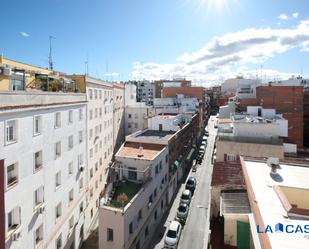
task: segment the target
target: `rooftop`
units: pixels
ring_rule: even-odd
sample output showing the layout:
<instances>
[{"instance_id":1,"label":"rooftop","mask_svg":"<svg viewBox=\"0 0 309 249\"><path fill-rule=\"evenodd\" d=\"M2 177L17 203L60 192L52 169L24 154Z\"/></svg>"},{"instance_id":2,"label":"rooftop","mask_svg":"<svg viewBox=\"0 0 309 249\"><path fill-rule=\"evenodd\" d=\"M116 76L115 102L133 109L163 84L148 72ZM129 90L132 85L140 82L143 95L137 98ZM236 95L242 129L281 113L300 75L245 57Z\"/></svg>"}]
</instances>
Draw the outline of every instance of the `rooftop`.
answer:
<instances>
[{"instance_id":1,"label":"rooftop","mask_svg":"<svg viewBox=\"0 0 309 249\"><path fill-rule=\"evenodd\" d=\"M221 212L223 215L230 214L246 214L251 213L251 210L248 198L247 192L244 190L235 190L233 191L225 191L221 193L222 201Z\"/></svg>"},{"instance_id":2,"label":"rooftop","mask_svg":"<svg viewBox=\"0 0 309 249\"><path fill-rule=\"evenodd\" d=\"M152 139L159 139L168 141L176 132L177 131L170 131L148 130L149 129L145 130L141 133L136 136L136 137L141 138L147 138L150 142L151 140Z\"/></svg>"},{"instance_id":3,"label":"rooftop","mask_svg":"<svg viewBox=\"0 0 309 249\"><path fill-rule=\"evenodd\" d=\"M252 196L248 195L252 204L257 206L257 209L253 208L256 217L261 217L261 219L256 218L257 225L264 226L269 225L274 228L275 224L280 223L284 226L293 224L294 228L298 225L303 226L308 224L308 220L300 217L296 219L292 219L288 217L288 214L276 190L279 185L285 191L292 189L302 189L302 192L305 190L308 194L309 190L309 183L308 178L309 172L309 168L308 164L304 165L294 164L288 164L284 162L280 162L280 167L277 171L278 173L277 177L271 177L270 172L270 168L265 161L260 161L249 158L245 158L243 164L243 169L248 190L248 192L252 192ZM305 249L309 248L309 240L305 237L303 233L295 233L291 234L285 232L281 233L274 233L260 234L261 238L265 238L267 235L272 249L293 248L297 245L297 249ZM293 196L300 203L307 199L303 197L309 195L299 194L299 190L288 196Z\"/></svg>"},{"instance_id":4,"label":"rooftop","mask_svg":"<svg viewBox=\"0 0 309 249\"><path fill-rule=\"evenodd\" d=\"M115 156L122 157L136 158L140 159L153 160L158 154L165 146L164 145L147 143L126 142L125 142L124 144L119 150Z\"/></svg>"},{"instance_id":5,"label":"rooftop","mask_svg":"<svg viewBox=\"0 0 309 249\"><path fill-rule=\"evenodd\" d=\"M221 162L215 162L213 170L212 180L211 185L214 186L240 186L245 187L245 184L242 172L241 164L240 161L225 161Z\"/></svg>"},{"instance_id":6,"label":"rooftop","mask_svg":"<svg viewBox=\"0 0 309 249\"><path fill-rule=\"evenodd\" d=\"M283 144L283 140L279 138L273 137L250 137L240 136L236 136L231 133L219 133L218 136L218 140L221 141L237 142L242 143L262 144L278 145L282 145Z\"/></svg>"}]
</instances>

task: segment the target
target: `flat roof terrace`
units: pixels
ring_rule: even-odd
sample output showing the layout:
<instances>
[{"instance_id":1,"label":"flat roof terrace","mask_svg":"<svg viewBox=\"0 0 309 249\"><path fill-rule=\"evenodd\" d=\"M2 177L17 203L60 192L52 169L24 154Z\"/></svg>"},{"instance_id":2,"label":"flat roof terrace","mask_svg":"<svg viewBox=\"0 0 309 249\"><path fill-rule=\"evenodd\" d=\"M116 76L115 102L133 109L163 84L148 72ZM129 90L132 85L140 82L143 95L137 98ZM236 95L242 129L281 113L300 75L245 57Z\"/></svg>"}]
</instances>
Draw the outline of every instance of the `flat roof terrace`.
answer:
<instances>
[{"instance_id":1,"label":"flat roof terrace","mask_svg":"<svg viewBox=\"0 0 309 249\"><path fill-rule=\"evenodd\" d=\"M147 143L146 143L126 142L125 143L119 150L115 156L122 157L137 158L141 159L152 160L156 157L165 146L164 145Z\"/></svg>"}]
</instances>

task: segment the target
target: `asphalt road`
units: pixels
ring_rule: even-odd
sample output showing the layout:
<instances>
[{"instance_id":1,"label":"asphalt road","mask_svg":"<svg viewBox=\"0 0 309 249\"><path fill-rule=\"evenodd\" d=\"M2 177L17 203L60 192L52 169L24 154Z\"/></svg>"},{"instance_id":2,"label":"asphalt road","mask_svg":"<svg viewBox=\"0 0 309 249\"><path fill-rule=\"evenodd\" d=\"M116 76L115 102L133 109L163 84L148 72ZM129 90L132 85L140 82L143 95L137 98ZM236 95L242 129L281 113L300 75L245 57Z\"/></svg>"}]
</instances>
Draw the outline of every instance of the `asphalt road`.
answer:
<instances>
[{"instance_id":1,"label":"asphalt road","mask_svg":"<svg viewBox=\"0 0 309 249\"><path fill-rule=\"evenodd\" d=\"M190 172L189 176L195 176L197 179L197 186L195 192L191 201L189 214L185 226L184 226L179 244L177 249L206 249L208 244L209 222L210 189L211 178L212 174L212 167L211 160L217 131L214 127L215 119L213 115L209 120L208 125L209 134L208 141L203 161L201 165L198 165L196 172ZM185 187L184 184L182 184L168 214L163 221L158 231L158 236L154 236L149 248L158 249L164 248L164 238L169 226L170 222L175 219L181 194Z\"/></svg>"}]
</instances>

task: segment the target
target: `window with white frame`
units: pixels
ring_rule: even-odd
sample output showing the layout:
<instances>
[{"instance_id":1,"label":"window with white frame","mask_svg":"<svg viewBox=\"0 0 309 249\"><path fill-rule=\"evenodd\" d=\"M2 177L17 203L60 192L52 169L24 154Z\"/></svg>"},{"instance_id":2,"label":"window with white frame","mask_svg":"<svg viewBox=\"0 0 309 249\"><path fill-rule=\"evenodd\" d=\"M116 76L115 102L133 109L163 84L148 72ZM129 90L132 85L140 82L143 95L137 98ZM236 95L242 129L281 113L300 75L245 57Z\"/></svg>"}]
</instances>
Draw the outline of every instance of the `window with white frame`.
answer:
<instances>
[{"instance_id":1,"label":"window with white frame","mask_svg":"<svg viewBox=\"0 0 309 249\"><path fill-rule=\"evenodd\" d=\"M41 186L39 188L34 191L34 207L36 207L40 205L44 202L44 188L45 187Z\"/></svg>"},{"instance_id":2,"label":"window with white frame","mask_svg":"<svg viewBox=\"0 0 309 249\"><path fill-rule=\"evenodd\" d=\"M57 222L57 219L61 217L62 213L62 206L61 202L56 206L55 211L55 216Z\"/></svg>"},{"instance_id":3,"label":"window with white frame","mask_svg":"<svg viewBox=\"0 0 309 249\"><path fill-rule=\"evenodd\" d=\"M89 89L88 91L89 99L91 100L93 97L93 93L92 89Z\"/></svg>"},{"instance_id":4,"label":"window with white frame","mask_svg":"<svg viewBox=\"0 0 309 249\"><path fill-rule=\"evenodd\" d=\"M95 108L95 118L97 118L98 114L98 110L99 109Z\"/></svg>"},{"instance_id":5,"label":"window with white frame","mask_svg":"<svg viewBox=\"0 0 309 249\"><path fill-rule=\"evenodd\" d=\"M83 141L83 131L79 131L79 143L82 143Z\"/></svg>"},{"instance_id":6,"label":"window with white frame","mask_svg":"<svg viewBox=\"0 0 309 249\"><path fill-rule=\"evenodd\" d=\"M35 231L34 235L35 237L35 245L41 244L39 243L43 241L43 224L41 224Z\"/></svg>"},{"instance_id":7,"label":"window with white frame","mask_svg":"<svg viewBox=\"0 0 309 249\"><path fill-rule=\"evenodd\" d=\"M70 135L68 138L68 150L71 150L72 149L74 144L73 143L73 135Z\"/></svg>"},{"instance_id":8,"label":"window with white frame","mask_svg":"<svg viewBox=\"0 0 309 249\"><path fill-rule=\"evenodd\" d=\"M40 135L42 131L42 117L40 116L34 116L34 135Z\"/></svg>"},{"instance_id":9,"label":"window with white frame","mask_svg":"<svg viewBox=\"0 0 309 249\"><path fill-rule=\"evenodd\" d=\"M59 112L55 113L55 116L54 127L57 128L61 127L61 114L62 113Z\"/></svg>"},{"instance_id":10,"label":"window with white frame","mask_svg":"<svg viewBox=\"0 0 309 249\"><path fill-rule=\"evenodd\" d=\"M8 120L10 121L6 121L6 142L7 144L12 143L17 141L17 120Z\"/></svg>"},{"instance_id":11,"label":"window with white frame","mask_svg":"<svg viewBox=\"0 0 309 249\"><path fill-rule=\"evenodd\" d=\"M69 229L72 229L74 225L74 215L72 215L72 216L69 220Z\"/></svg>"},{"instance_id":12,"label":"window with white frame","mask_svg":"<svg viewBox=\"0 0 309 249\"><path fill-rule=\"evenodd\" d=\"M16 207L9 212L8 211L7 218L7 227L8 231L9 231L16 229L21 223L21 219L20 221L21 215L21 209L20 207Z\"/></svg>"},{"instance_id":13,"label":"window with white frame","mask_svg":"<svg viewBox=\"0 0 309 249\"><path fill-rule=\"evenodd\" d=\"M13 163L15 164L8 165L6 169L7 187L10 187L18 183L18 167L17 163Z\"/></svg>"},{"instance_id":14,"label":"window with white frame","mask_svg":"<svg viewBox=\"0 0 309 249\"><path fill-rule=\"evenodd\" d=\"M89 119L92 120L93 118L93 111L91 109L89 112Z\"/></svg>"},{"instance_id":15,"label":"window with white frame","mask_svg":"<svg viewBox=\"0 0 309 249\"><path fill-rule=\"evenodd\" d=\"M59 158L61 155L61 143L59 140L57 143L56 141L55 148L55 158Z\"/></svg>"},{"instance_id":16,"label":"window with white frame","mask_svg":"<svg viewBox=\"0 0 309 249\"><path fill-rule=\"evenodd\" d=\"M60 234L57 239L56 242L56 249L62 249L62 234Z\"/></svg>"},{"instance_id":17,"label":"window with white frame","mask_svg":"<svg viewBox=\"0 0 309 249\"><path fill-rule=\"evenodd\" d=\"M68 113L68 124L72 124L73 122L73 110L69 110Z\"/></svg>"},{"instance_id":18,"label":"window with white frame","mask_svg":"<svg viewBox=\"0 0 309 249\"><path fill-rule=\"evenodd\" d=\"M89 140L91 140L93 136L93 129L90 129L89 132Z\"/></svg>"},{"instance_id":19,"label":"window with white frame","mask_svg":"<svg viewBox=\"0 0 309 249\"><path fill-rule=\"evenodd\" d=\"M83 120L83 110L81 109L79 109L79 121Z\"/></svg>"},{"instance_id":20,"label":"window with white frame","mask_svg":"<svg viewBox=\"0 0 309 249\"><path fill-rule=\"evenodd\" d=\"M74 200L74 191L72 188L69 192L69 204L73 202L72 201Z\"/></svg>"},{"instance_id":21,"label":"window with white frame","mask_svg":"<svg viewBox=\"0 0 309 249\"><path fill-rule=\"evenodd\" d=\"M42 151L37 151L39 152L35 152L34 155L34 170L37 171L39 169L43 166L42 155Z\"/></svg>"},{"instance_id":22,"label":"window with white frame","mask_svg":"<svg viewBox=\"0 0 309 249\"><path fill-rule=\"evenodd\" d=\"M80 178L79 183L79 189L81 190L83 187L83 178Z\"/></svg>"},{"instance_id":23,"label":"window with white frame","mask_svg":"<svg viewBox=\"0 0 309 249\"><path fill-rule=\"evenodd\" d=\"M94 91L95 99L97 99L97 90L95 89Z\"/></svg>"},{"instance_id":24,"label":"window with white frame","mask_svg":"<svg viewBox=\"0 0 309 249\"><path fill-rule=\"evenodd\" d=\"M79 154L78 157L78 165L81 166L84 164L83 158L83 154Z\"/></svg>"},{"instance_id":25,"label":"window with white frame","mask_svg":"<svg viewBox=\"0 0 309 249\"><path fill-rule=\"evenodd\" d=\"M69 161L68 168L68 172L69 176L73 174L73 161L71 161L70 163Z\"/></svg>"},{"instance_id":26,"label":"window with white frame","mask_svg":"<svg viewBox=\"0 0 309 249\"><path fill-rule=\"evenodd\" d=\"M61 184L61 171L60 171L56 173L55 178L55 184L56 188L60 186Z\"/></svg>"}]
</instances>

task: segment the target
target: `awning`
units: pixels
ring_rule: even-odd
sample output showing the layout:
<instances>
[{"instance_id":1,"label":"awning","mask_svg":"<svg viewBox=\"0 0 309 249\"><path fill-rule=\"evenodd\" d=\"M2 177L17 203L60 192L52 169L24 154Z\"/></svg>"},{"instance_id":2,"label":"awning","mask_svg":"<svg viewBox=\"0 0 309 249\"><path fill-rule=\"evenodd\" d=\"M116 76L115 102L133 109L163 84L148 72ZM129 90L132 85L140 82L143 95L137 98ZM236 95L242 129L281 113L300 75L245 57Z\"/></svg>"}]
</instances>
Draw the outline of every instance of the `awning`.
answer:
<instances>
[{"instance_id":1,"label":"awning","mask_svg":"<svg viewBox=\"0 0 309 249\"><path fill-rule=\"evenodd\" d=\"M176 170L180 165L180 164L178 160L175 160L173 163L173 164Z\"/></svg>"}]
</instances>

